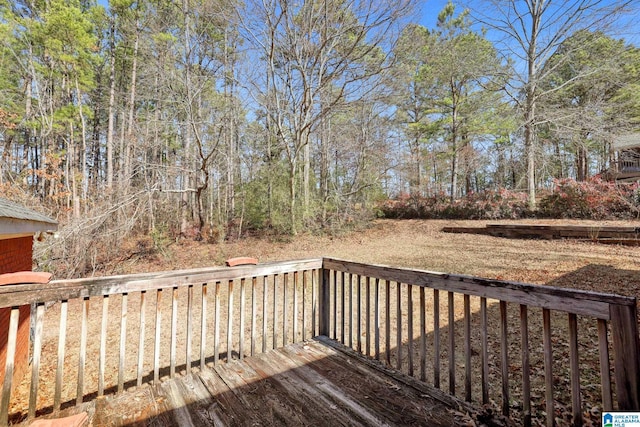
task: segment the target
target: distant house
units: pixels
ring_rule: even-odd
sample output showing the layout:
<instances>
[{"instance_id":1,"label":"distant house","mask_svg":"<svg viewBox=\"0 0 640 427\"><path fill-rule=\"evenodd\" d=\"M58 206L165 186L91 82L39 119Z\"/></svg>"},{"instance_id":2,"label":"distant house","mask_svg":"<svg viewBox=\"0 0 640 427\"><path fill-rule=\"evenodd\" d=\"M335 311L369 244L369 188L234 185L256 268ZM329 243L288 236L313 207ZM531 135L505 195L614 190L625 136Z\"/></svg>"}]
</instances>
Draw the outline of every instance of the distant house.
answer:
<instances>
[{"instance_id":1,"label":"distant house","mask_svg":"<svg viewBox=\"0 0 640 427\"><path fill-rule=\"evenodd\" d=\"M14 274L20 272L32 272L33 239L36 234L57 230L57 222L46 216L22 206L0 198L0 284L20 283L26 281L32 282L45 281L42 277L25 274ZM16 353L14 365L14 375L18 377L23 374L27 366L29 347L29 328L30 306L22 306L20 310L18 334L16 344ZM0 382L4 381L6 353L10 315L10 309L0 309Z\"/></svg>"},{"instance_id":2,"label":"distant house","mask_svg":"<svg viewBox=\"0 0 640 427\"><path fill-rule=\"evenodd\" d=\"M630 133L618 136L614 139L611 147L613 155L611 177L617 181L635 181L640 180L640 132L635 133Z\"/></svg>"}]
</instances>

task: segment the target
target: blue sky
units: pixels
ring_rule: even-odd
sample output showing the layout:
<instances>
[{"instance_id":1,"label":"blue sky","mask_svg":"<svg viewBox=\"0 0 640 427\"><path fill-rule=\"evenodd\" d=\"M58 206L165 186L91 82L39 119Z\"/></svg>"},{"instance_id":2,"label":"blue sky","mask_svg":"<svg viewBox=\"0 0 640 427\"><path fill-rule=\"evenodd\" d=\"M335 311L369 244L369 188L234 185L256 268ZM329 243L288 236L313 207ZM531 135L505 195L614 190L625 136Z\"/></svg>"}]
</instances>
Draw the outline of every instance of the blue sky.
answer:
<instances>
[{"instance_id":1,"label":"blue sky","mask_svg":"<svg viewBox=\"0 0 640 427\"><path fill-rule=\"evenodd\" d=\"M635 0L631 3L634 11L620 19L620 24L614 28L615 34L611 34L616 38L623 38L636 46L640 46L640 0ZM438 14L444 7L449 0L422 0L417 9L417 22L422 25L428 28L435 28ZM453 1L456 6L456 14L461 12L465 7L469 7L470 1L457 2ZM602 5L610 4L617 0L605 0Z\"/></svg>"},{"instance_id":2,"label":"blue sky","mask_svg":"<svg viewBox=\"0 0 640 427\"><path fill-rule=\"evenodd\" d=\"M448 0L424 0L418 8L419 18L419 23L423 26L429 28L435 28L438 18L438 14L444 7L447 4ZM461 12L464 8L460 6L456 6L456 12Z\"/></svg>"},{"instance_id":3,"label":"blue sky","mask_svg":"<svg viewBox=\"0 0 640 427\"><path fill-rule=\"evenodd\" d=\"M419 13L418 11L420 17L419 22L422 26L429 28L435 28L438 14L444 7L447 4L448 0L425 0L419 7ZM456 12L460 12L464 8L460 6L456 6Z\"/></svg>"},{"instance_id":4,"label":"blue sky","mask_svg":"<svg viewBox=\"0 0 640 427\"><path fill-rule=\"evenodd\" d=\"M416 14L416 18L418 23L428 28L435 28L438 14L444 7L449 0L423 0L418 3ZM625 17L621 23L624 28L615 36L618 38L623 38L639 47L640 45L640 0L634 0L636 12ZM469 3L469 1L458 2L454 1L457 13L461 12ZM97 0L98 3L108 9L109 0ZM605 4L614 2L616 0L605 0Z\"/></svg>"}]
</instances>

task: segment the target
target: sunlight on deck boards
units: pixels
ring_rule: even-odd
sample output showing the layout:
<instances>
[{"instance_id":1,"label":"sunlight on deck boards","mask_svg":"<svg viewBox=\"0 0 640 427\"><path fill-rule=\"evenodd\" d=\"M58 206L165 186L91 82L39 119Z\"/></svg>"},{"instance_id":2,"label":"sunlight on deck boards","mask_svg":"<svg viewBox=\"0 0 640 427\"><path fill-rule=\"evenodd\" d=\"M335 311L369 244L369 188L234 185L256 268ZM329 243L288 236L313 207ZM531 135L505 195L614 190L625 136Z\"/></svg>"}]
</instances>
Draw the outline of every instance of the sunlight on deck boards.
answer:
<instances>
[{"instance_id":1,"label":"sunlight on deck boards","mask_svg":"<svg viewBox=\"0 0 640 427\"><path fill-rule=\"evenodd\" d=\"M418 384L415 380L397 373L388 375L391 371L320 336L317 340L291 345L256 356L217 365L199 372L122 394L99 399L78 409L89 412L92 427L145 425L162 426L244 425L350 425L359 426L407 425L451 426L455 423L452 408L463 404L452 398Z\"/></svg>"}]
</instances>

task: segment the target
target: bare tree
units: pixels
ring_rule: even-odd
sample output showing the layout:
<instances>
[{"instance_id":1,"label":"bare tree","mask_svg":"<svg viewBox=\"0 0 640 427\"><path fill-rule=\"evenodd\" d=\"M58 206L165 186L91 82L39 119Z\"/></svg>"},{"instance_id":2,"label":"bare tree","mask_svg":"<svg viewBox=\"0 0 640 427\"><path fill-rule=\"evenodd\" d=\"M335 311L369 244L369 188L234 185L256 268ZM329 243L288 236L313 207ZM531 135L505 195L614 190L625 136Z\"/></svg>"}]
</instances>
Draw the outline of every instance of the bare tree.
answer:
<instances>
[{"instance_id":1,"label":"bare tree","mask_svg":"<svg viewBox=\"0 0 640 427\"><path fill-rule=\"evenodd\" d=\"M500 36L496 43L503 48L502 52L511 60L518 77L505 88L522 113L522 121L527 167L527 185L530 207L535 207L536 199L536 177L537 127L540 123L538 113L538 102L550 93L539 89L540 85L553 71L553 67L543 67L566 38L583 29L608 31L614 20L629 10L634 0L478 0L474 7L474 16L481 24ZM579 74L574 80L585 76Z\"/></svg>"},{"instance_id":2,"label":"bare tree","mask_svg":"<svg viewBox=\"0 0 640 427\"><path fill-rule=\"evenodd\" d=\"M385 65L385 55L381 47L391 39L391 31L401 18L411 10L412 0L392 1L312 1L296 4L280 0L250 1L246 5L253 13L240 12L239 16L249 15L253 20L243 20L243 27L249 39L266 62L266 72L254 86L264 95L257 100L262 103L279 144L285 151L288 164L290 232L296 235L299 164L302 160L304 205L303 218L307 216L309 208L310 162L309 142L311 133L333 109L349 97L359 97L357 91L362 89L358 83L381 71Z\"/></svg>"}]
</instances>

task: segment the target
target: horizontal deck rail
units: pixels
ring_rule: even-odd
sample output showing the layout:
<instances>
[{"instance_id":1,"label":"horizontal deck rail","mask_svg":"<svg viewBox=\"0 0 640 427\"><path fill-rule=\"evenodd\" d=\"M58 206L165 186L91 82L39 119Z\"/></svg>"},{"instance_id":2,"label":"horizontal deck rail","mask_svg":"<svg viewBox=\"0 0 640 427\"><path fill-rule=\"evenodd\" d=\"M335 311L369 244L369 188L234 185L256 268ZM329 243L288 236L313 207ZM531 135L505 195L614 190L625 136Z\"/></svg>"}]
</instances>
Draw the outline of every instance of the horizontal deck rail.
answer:
<instances>
[{"instance_id":1,"label":"horizontal deck rail","mask_svg":"<svg viewBox=\"0 0 640 427\"><path fill-rule=\"evenodd\" d=\"M570 418L573 425L581 425L584 404L599 404L603 410L640 408L636 298L368 264L326 258L224 268L213 268L58 281L45 286L34 284L0 286L0 309L11 310L8 338L5 376L0 403L0 425L5 425L79 404L105 394L116 393L235 358L240 358L323 334L453 395L460 394L459 384L464 384L464 400L480 403L501 402L502 413L521 417L524 426L541 417L551 426L559 404L571 408ZM31 370L24 379L12 378L20 306L32 306ZM598 355L583 354L587 337ZM558 381L566 383L570 396L559 395ZM533 387L544 389L544 397L532 395ZM591 390L596 377L600 390ZM601 369L593 373L592 362Z\"/></svg>"},{"instance_id":2,"label":"horizontal deck rail","mask_svg":"<svg viewBox=\"0 0 640 427\"><path fill-rule=\"evenodd\" d=\"M629 172L633 172L640 173L640 158L636 157L629 157L627 158L621 159L616 162L615 161L616 171L622 173Z\"/></svg>"}]
</instances>

